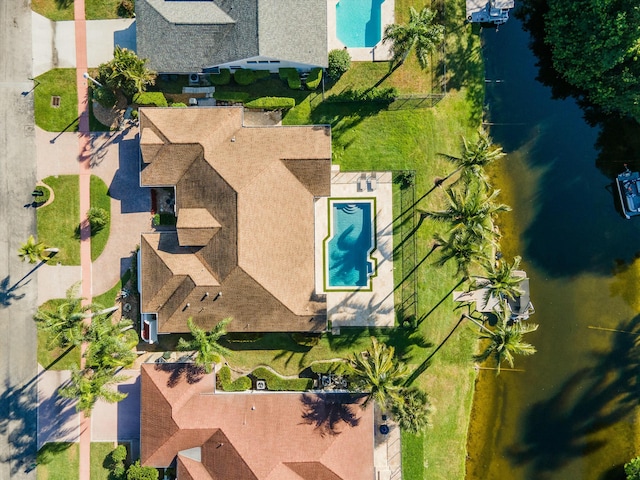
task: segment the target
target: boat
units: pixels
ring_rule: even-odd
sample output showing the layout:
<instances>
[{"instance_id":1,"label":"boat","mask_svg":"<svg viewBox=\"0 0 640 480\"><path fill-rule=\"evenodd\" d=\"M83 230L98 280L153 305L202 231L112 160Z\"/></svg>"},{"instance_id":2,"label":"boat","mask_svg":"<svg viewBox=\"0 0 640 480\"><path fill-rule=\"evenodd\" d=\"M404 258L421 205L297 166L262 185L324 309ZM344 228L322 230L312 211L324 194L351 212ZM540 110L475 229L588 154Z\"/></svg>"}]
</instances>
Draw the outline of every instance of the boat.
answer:
<instances>
[{"instance_id":1,"label":"boat","mask_svg":"<svg viewBox=\"0 0 640 480\"><path fill-rule=\"evenodd\" d=\"M625 163L625 171L617 176L616 182L623 214L627 220L631 218L631 217L640 215L640 172L632 172Z\"/></svg>"}]
</instances>

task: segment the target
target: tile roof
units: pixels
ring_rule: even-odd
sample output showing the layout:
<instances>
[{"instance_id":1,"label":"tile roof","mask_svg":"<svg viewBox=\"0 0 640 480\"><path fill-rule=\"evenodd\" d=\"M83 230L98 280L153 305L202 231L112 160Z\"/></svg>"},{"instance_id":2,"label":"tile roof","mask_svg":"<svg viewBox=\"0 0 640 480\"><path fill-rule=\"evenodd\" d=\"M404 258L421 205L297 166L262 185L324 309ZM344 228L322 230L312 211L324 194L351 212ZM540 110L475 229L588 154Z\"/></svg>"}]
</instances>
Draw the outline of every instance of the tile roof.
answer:
<instances>
[{"instance_id":1,"label":"tile roof","mask_svg":"<svg viewBox=\"0 0 640 480\"><path fill-rule=\"evenodd\" d=\"M136 4L136 19L137 51L138 55L149 60L149 67L160 72L173 73L184 73L199 72L205 68L259 56L270 59L327 67L327 5L325 0L228 0L194 1L138 0Z\"/></svg>"},{"instance_id":2,"label":"tile roof","mask_svg":"<svg viewBox=\"0 0 640 480\"><path fill-rule=\"evenodd\" d=\"M242 108L164 109L141 109L141 184L146 185L175 185L178 214L177 231L143 234L141 243L142 275L142 312L158 313L158 332L187 332L186 320L191 316L200 327L211 328L222 319L230 316L236 320L227 327L231 331L320 331L326 327L326 299L315 295L314 262L314 204L316 197L329 195L331 161L330 132L328 127L314 126L290 127L243 127Z\"/></svg>"},{"instance_id":3,"label":"tile roof","mask_svg":"<svg viewBox=\"0 0 640 480\"><path fill-rule=\"evenodd\" d=\"M143 464L158 467L166 467L177 457L178 479L305 480L371 480L374 474L373 463L373 407L361 408L362 396L355 395L279 393L254 393L214 394L214 374L195 374L184 364L143 364L141 374L141 459ZM322 431L305 415L310 405L320 406L327 403L347 411L354 421L334 424L332 433ZM315 397L313 402L304 401L309 396ZM195 455L191 449L199 449Z\"/></svg>"}]
</instances>

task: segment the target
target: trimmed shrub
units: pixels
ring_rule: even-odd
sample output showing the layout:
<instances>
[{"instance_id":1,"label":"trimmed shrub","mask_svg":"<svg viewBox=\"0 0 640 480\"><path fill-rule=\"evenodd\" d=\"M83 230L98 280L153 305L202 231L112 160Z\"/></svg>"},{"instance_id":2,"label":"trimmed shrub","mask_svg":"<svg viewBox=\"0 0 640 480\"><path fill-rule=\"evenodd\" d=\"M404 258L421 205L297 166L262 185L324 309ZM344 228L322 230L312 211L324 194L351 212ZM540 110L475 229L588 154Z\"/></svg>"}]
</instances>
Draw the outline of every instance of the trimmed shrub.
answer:
<instances>
[{"instance_id":1,"label":"trimmed shrub","mask_svg":"<svg viewBox=\"0 0 640 480\"><path fill-rule=\"evenodd\" d=\"M185 108L189 107L184 103L180 102L175 102L170 105L171 107L180 108Z\"/></svg>"},{"instance_id":2,"label":"trimmed shrub","mask_svg":"<svg viewBox=\"0 0 640 480\"><path fill-rule=\"evenodd\" d=\"M327 102L373 102L390 103L394 101L398 94L396 87L388 87L386 88L352 89L345 90L337 94L333 94L326 99Z\"/></svg>"},{"instance_id":3,"label":"trimmed shrub","mask_svg":"<svg viewBox=\"0 0 640 480\"><path fill-rule=\"evenodd\" d=\"M346 49L334 49L329 52L328 57L328 62L327 75L334 80L338 79L350 69L351 59L350 55Z\"/></svg>"},{"instance_id":4,"label":"trimmed shrub","mask_svg":"<svg viewBox=\"0 0 640 480\"><path fill-rule=\"evenodd\" d=\"M263 367L258 367L252 372L252 376L258 379L265 380L267 385L267 390L278 391L302 391L309 390L313 385L313 380L309 378L302 378L286 379Z\"/></svg>"},{"instance_id":5,"label":"trimmed shrub","mask_svg":"<svg viewBox=\"0 0 640 480\"><path fill-rule=\"evenodd\" d=\"M117 11L117 15L122 18L133 18L135 15L135 4L134 0L122 0L118 6Z\"/></svg>"},{"instance_id":6,"label":"trimmed shrub","mask_svg":"<svg viewBox=\"0 0 640 480\"><path fill-rule=\"evenodd\" d=\"M295 99L288 97L262 97L245 103L245 107L250 108L259 108L269 110L278 110L287 109L295 107Z\"/></svg>"},{"instance_id":7,"label":"trimmed shrub","mask_svg":"<svg viewBox=\"0 0 640 480\"><path fill-rule=\"evenodd\" d=\"M218 74L209 74L210 82L215 86L221 86L229 84L231 80L231 73L229 69L220 69Z\"/></svg>"},{"instance_id":8,"label":"trimmed shrub","mask_svg":"<svg viewBox=\"0 0 640 480\"><path fill-rule=\"evenodd\" d=\"M127 471L127 480L158 480L159 476L159 472L155 467L140 466L140 460L137 460L136 463L132 464Z\"/></svg>"},{"instance_id":9,"label":"trimmed shrub","mask_svg":"<svg viewBox=\"0 0 640 480\"><path fill-rule=\"evenodd\" d=\"M87 212L87 216L90 226L92 236L97 233L101 230L108 224L109 220L109 215L107 211L103 208L91 207Z\"/></svg>"},{"instance_id":10,"label":"trimmed shrub","mask_svg":"<svg viewBox=\"0 0 640 480\"><path fill-rule=\"evenodd\" d=\"M111 108L116 105L117 100L116 96L110 89L103 87L99 87L97 88L92 88L92 98L99 104L105 108Z\"/></svg>"},{"instance_id":11,"label":"trimmed shrub","mask_svg":"<svg viewBox=\"0 0 640 480\"><path fill-rule=\"evenodd\" d=\"M136 93L133 97L133 103L138 105L145 106L167 107L168 105L166 98L162 92L144 92L140 93Z\"/></svg>"},{"instance_id":12,"label":"trimmed shrub","mask_svg":"<svg viewBox=\"0 0 640 480\"><path fill-rule=\"evenodd\" d=\"M177 222L177 218L173 214L169 213L156 213L152 218L152 226L175 226Z\"/></svg>"},{"instance_id":13,"label":"trimmed shrub","mask_svg":"<svg viewBox=\"0 0 640 480\"><path fill-rule=\"evenodd\" d=\"M50 197L50 192L49 188L42 186L36 186L33 191L42 192L42 195L38 196L34 196L34 202L37 204L42 204L47 202Z\"/></svg>"},{"instance_id":14,"label":"trimmed shrub","mask_svg":"<svg viewBox=\"0 0 640 480\"><path fill-rule=\"evenodd\" d=\"M289 75L293 72L297 73L297 70L294 68L279 68L279 78L283 81L287 81L289 77Z\"/></svg>"},{"instance_id":15,"label":"trimmed shrub","mask_svg":"<svg viewBox=\"0 0 640 480\"><path fill-rule=\"evenodd\" d=\"M246 376L242 376L238 378L234 381L231 381L231 371L228 366L224 366L216 373L216 381L217 387L224 391L230 392L235 391L245 391L250 389L252 384L251 380Z\"/></svg>"},{"instance_id":16,"label":"trimmed shrub","mask_svg":"<svg viewBox=\"0 0 640 480\"><path fill-rule=\"evenodd\" d=\"M313 363L310 367L312 372L319 374L327 374L346 375L349 370L348 364L345 360L345 362L323 362Z\"/></svg>"},{"instance_id":17,"label":"trimmed shrub","mask_svg":"<svg viewBox=\"0 0 640 480\"><path fill-rule=\"evenodd\" d=\"M294 68L279 68L279 78L282 80L287 82L289 88L294 89L301 89L301 82L299 72Z\"/></svg>"},{"instance_id":18,"label":"trimmed shrub","mask_svg":"<svg viewBox=\"0 0 640 480\"><path fill-rule=\"evenodd\" d=\"M254 70L244 69L235 70L233 76L236 83L242 86L248 86L256 81L256 76Z\"/></svg>"},{"instance_id":19,"label":"trimmed shrub","mask_svg":"<svg viewBox=\"0 0 640 480\"><path fill-rule=\"evenodd\" d=\"M134 120L138 119L138 110L132 110L131 113L131 118Z\"/></svg>"},{"instance_id":20,"label":"trimmed shrub","mask_svg":"<svg viewBox=\"0 0 640 480\"><path fill-rule=\"evenodd\" d=\"M322 79L322 68L313 68L309 73L306 80L306 88L310 90L315 90L319 85Z\"/></svg>"},{"instance_id":21,"label":"trimmed shrub","mask_svg":"<svg viewBox=\"0 0 640 480\"><path fill-rule=\"evenodd\" d=\"M250 98L250 94L246 92L242 92L224 91L220 92L216 91L214 95L215 100L224 101L235 103L242 103L246 102Z\"/></svg>"}]
</instances>

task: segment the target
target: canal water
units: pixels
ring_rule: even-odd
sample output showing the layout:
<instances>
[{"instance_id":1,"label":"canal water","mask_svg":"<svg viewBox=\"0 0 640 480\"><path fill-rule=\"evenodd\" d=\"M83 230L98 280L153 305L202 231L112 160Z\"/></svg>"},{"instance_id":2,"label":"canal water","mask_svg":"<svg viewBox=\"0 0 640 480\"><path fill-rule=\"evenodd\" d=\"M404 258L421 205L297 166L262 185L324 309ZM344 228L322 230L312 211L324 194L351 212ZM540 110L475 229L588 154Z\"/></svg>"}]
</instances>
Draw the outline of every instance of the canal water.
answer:
<instances>
[{"instance_id":1,"label":"canal water","mask_svg":"<svg viewBox=\"0 0 640 480\"><path fill-rule=\"evenodd\" d=\"M622 158L607 158L606 139L600 138L602 128L589 126L575 101L553 99L550 89L537 81L536 58L529 48L530 37L514 17L498 31L483 31L486 72L486 116L492 137L508 154L493 173L495 184L502 188L502 200L514 209L502 221L502 250L507 260L519 253L531 280L531 296L536 312L529 321L540 324L539 330L527 336L539 351L531 357L516 357L514 372L505 368L497 378L491 370L480 371L469 433L467 479L540 479L603 480L624 479L623 464L640 453L637 420L638 389L640 286L640 218L626 221L620 214L612 189L612 172L622 171ZM628 159L632 166L640 166L640 158Z\"/></svg>"}]
</instances>

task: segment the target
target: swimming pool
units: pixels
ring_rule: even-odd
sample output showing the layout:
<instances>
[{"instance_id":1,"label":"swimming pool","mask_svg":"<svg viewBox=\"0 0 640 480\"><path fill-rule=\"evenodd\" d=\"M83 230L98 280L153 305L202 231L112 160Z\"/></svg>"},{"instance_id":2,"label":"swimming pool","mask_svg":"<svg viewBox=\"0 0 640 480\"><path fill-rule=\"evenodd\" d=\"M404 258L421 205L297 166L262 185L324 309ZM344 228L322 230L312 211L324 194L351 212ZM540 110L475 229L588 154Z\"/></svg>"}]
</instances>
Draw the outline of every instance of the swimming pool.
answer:
<instances>
[{"instance_id":1,"label":"swimming pool","mask_svg":"<svg viewBox=\"0 0 640 480\"><path fill-rule=\"evenodd\" d=\"M365 47L373 47L379 43L382 37L381 10L381 6L384 0L340 0L336 6L336 33L338 38L345 46L350 48Z\"/></svg>"},{"instance_id":2,"label":"swimming pool","mask_svg":"<svg viewBox=\"0 0 640 480\"><path fill-rule=\"evenodd\" d=\"M376 259L371 257L371 253L376 249L375 228L375 199L362 199L357 200L345 199L329 199L329 235L324 241L325 265L325 290L354 290L371 289L371 277L375 276L376 268Z\"/></svg>"}]
</instances>

